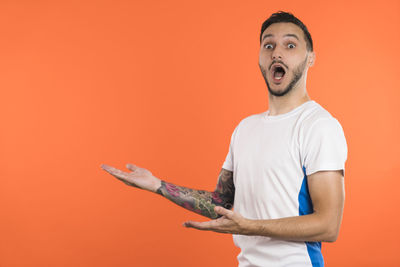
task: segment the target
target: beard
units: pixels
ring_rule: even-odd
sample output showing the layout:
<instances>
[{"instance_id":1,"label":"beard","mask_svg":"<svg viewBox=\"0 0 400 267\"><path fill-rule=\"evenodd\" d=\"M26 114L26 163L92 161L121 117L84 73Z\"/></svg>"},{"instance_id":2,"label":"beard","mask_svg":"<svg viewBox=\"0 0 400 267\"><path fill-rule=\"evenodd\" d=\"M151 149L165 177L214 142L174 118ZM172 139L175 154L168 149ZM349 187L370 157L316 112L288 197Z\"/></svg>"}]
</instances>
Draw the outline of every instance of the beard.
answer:
<instances>
[{"instance_id":1,"label":"beard","mask_svg":"<svg viewBox=\"0 0 400 267\"><path fill-rule=\"evenodd\" d=\"M294 68L293 73L293 77L292 79L288 85L284 90L280 92L276 92L272 90L268 81L267 77L267 73L264 67L262 67L259 63L259 66L267 86L268 90L270 94L278 97L283 96L289 93L299 81L303 74L306 66L307 60L307 56L304 61Z\"/></svg>"}]
</instances>

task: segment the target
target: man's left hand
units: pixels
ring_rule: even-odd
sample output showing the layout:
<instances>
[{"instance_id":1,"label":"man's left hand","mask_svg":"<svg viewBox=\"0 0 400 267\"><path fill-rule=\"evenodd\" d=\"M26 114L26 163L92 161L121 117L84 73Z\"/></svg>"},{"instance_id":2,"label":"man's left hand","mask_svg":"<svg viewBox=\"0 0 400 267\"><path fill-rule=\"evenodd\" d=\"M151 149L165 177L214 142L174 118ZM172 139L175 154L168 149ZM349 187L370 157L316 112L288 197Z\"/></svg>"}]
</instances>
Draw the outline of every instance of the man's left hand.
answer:
<instances>
[{"instance_id":1,"label":"man's left hand","mask_svg":"<svg viewBox=\"0 0 400 267\"><path fill-rule=\"evenodd\" d=\"M241 215L231 210L229 210L219 206L218 206L213 209L217 213L223 216L217 219L204 222L200 222L188 221L183 224L185 227L198 229L199 230L212 231L221 233L240 234L246 234L246 231L249 220L245 218Z\"/></svg>"}]
</instances>

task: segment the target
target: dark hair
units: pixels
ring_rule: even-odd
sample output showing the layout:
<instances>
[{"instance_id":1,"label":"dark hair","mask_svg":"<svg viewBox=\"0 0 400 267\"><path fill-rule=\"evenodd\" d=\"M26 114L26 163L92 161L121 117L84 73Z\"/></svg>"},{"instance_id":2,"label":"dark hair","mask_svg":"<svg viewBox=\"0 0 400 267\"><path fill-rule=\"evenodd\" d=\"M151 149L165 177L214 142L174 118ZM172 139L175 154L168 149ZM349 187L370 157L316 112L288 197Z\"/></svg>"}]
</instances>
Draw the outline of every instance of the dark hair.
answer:
<instances>
[{"instance_id":1,"label":"dark hair","mask_svg":"<svg viewBox=\"0 0 400 267\"><path fill-rule=\"evenodd\" d=\"M306 26L297 18L292 14L287 12L281 11L272 14L268 19L264 21L261 28L260 39L260 44L262 40L261 38L263 33L271 24L283 22L292 23L300 27L303 31L308 51L313 51L313 44L311 36Z\"/></svg>"}]
</instances>

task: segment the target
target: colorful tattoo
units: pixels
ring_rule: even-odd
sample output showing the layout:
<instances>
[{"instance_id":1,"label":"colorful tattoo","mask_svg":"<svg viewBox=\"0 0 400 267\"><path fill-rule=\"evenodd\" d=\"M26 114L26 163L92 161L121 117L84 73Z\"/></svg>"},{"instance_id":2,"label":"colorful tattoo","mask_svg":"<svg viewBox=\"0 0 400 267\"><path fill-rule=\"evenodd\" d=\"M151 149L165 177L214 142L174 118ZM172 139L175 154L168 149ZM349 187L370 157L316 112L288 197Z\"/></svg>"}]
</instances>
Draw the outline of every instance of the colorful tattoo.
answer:
<instances>
[{"instance_id":1,"label":"colorful tattoo","mask_svg":"<svg viewBox=\"0 0 400 267\"><path fill-rule=\"evenodd\" d=\"M233 172L223 169L222 169L219 175L218 183L215 191L211 192L186 188L162 181L159 189L158 187L157 193L165 197L175 203L189 210L210 218L215 219L221 216L214 212L214 206L222 206L230 210L233 206L235 190L233 179Z\"/></svg>"}]
</instances>

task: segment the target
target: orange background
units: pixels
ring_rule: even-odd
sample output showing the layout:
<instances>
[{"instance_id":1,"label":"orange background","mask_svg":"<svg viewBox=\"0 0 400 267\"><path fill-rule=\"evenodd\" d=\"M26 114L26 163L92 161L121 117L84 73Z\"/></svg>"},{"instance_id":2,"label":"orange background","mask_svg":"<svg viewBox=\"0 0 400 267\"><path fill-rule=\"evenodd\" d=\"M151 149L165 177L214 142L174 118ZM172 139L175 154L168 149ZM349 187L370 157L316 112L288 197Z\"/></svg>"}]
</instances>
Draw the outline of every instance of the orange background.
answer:
<instances>
[{"instance_id":1,"label":"orange background","mask_svg":"<svg viewBox=\"0 0 400 267\"><path fill-rule=\"evenodd\" d=\"M307 88L310 96L338 118L344 129L349 149L346 171L346 204L340 236L336 243L323 243L323 252L327 266L399 266L399 193L400 109L399 100L400 76L400 1L393 1L195 1L0 1L0 84L1 88L0 109L1 119L0 144L0 266L236 266L238 249L234 247L231 236L182 228L184 220L205 220L156 195L128 187L100 169L102 162L122 169L128 161L150 170L154 175L177 184L202 189L213 190L228 149L230 138L234 128L244 117L267 110L267 90L258 67L259 32L262 22L273 12L280 10L291 11L307 24L315 43L316 63L309 72Z\"/></svg>"}]
</instances>

